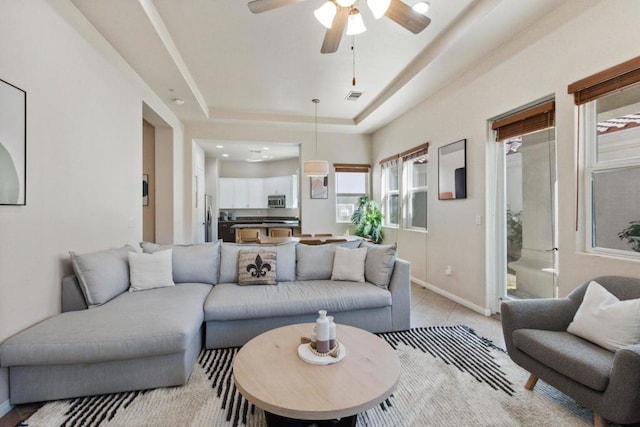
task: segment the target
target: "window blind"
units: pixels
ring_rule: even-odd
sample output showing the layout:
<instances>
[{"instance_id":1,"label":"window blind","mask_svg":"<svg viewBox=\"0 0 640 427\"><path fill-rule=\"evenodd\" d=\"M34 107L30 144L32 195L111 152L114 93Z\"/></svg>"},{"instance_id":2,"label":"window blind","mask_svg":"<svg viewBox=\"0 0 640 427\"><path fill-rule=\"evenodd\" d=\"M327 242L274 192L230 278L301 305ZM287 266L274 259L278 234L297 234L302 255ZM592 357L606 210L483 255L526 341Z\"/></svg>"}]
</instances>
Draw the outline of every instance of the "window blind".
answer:
<instances>
[{"instance_id":1,"label":"window blind","mask_svg":"<svg viewBox=\"0 0 640 427\"><path fill-rule=\"evenodd\" d=\"M568 86L568 93L574 95L574 100L576 105L580 105L622 90L626 87L640 82L640 57L635 58L597 73L573 83Z\"/></svg>"},{"instance_id":2,"label":"window blind","mask_svg":"<svg viewBox=\"0 0 640 427\"><path fill-rule=\"evenodd\" d=\"M401 157L403 162L409 161L417 158L424 157L424 162L428 161L427 160L428 151L429 143L426 143L410 149L400 154L399 157Z\"/></svg>"},{"instance_id":3,"label":"window blind","mask_svg":"<svg viewBox=\"0 0 640 427\"><path fill-rule=\"evenodd\" d=\"M383 168L386 168L394 166L398 164L400 156L401 155L397 154L386 158L379 161L379 165Z\"/></svg>"},{"instance_id":4,"label":"window blind","mask_svg":"<svg viewBox=\"0 0 640 427\"><path fill-rule=\"evenodd\" d=\"M493 122L492 129L496 131L496 141L503 141L507 139L545 129L555 125L555 101L549 101L542 104L537 105L522 111L517 112Z\"/></svg>"},{"instance_id":5,"label":"window blind","mask_svg":"<svg viewBox=\"0 0 640 427\"><path fill-rule=\"evenodd\" d=\"M368 173L370 170L370 164L355 164L339 163L335 163L334 166L335 172L347 172Z\"/></svg>"}]
</instances>

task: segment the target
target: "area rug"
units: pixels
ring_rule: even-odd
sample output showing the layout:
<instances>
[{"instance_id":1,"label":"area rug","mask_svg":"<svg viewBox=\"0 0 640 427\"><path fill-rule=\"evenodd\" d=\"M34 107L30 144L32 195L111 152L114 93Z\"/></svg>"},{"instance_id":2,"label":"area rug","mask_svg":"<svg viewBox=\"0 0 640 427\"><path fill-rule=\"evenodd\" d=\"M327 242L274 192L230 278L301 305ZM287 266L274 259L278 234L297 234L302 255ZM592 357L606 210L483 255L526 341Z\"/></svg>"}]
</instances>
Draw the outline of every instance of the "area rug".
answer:
<instances>
[{"instance_id":1,"label":"area rug","mask_svg":"<svg viewBox=\"0 0 640 427\"><path fill-rule=\"evenodd\" d=\"M392 396L380 405L358 416L358 426L506 426L561 426L566 427L591 425L592 413L561 393L539 380L533 393L522 388L529 374L511 362L507 354L466 326L416 328L403 332L377 334L397 350L401 363L401 375L398 387ZM245 400L234 387L231 366L238 349L203 350L188 383L184 386L57 401L46 404L22 424L30 426L172 426L264 427L266 423L263 412Z\"/></svg>"}]
</instances>

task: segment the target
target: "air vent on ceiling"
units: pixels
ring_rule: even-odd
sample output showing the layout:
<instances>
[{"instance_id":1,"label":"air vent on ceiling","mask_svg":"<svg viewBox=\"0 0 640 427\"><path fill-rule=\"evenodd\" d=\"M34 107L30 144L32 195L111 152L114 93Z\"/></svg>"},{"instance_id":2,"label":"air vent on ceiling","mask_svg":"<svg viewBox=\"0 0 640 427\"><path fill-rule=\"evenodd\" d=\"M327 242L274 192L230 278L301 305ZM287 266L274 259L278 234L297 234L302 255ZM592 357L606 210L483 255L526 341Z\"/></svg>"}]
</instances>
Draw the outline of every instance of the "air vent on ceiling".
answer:
<instances>
[{"instance_id":1,"label":"air vent on ceiling","mask_svg":"<svg viewBox=\"0 0 640 427\"><path fill-rule=\"evenodd\" d=\"M362 96L363 92L354 91L350 91L347 95L345 99L349 101L356 101Z\"/></svg>"}]
</instances>

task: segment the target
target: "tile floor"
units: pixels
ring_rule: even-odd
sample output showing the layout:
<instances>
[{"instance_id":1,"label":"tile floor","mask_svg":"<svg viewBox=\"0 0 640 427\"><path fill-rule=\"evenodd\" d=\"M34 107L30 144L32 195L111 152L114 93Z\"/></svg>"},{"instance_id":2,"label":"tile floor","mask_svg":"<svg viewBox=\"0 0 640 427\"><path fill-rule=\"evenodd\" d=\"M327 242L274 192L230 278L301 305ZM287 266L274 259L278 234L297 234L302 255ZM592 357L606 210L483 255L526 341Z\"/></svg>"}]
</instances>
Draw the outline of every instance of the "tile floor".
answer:
<instances>
[{"instance_id":1,"label":"tile floor","mask_svg":"<svg viewBox=\"0 0 640 427\"><path fill-rule=\"evenodd\" d=\"M411 327L465 325L474 329L479 336L485 337L493 341L495 345L505 349L500 321L494 318L481 315L465 307L416 284L412 284ZM0 427L13 427L17 426L41 405L35 404L19 405L6 415L0 419Z\"/></svg>"}]
</instances>

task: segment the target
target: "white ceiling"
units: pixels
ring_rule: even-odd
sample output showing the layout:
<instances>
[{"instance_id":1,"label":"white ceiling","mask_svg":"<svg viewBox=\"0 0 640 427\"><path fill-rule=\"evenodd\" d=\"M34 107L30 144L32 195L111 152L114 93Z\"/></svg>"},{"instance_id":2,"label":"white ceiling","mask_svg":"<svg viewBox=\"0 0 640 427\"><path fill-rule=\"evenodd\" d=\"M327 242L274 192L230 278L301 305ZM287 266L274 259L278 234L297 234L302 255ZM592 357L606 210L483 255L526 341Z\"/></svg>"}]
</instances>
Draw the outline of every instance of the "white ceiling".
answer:
<instances>
[{"instance_id":1,"label":"white ceiling","mask_svg":"<svg viewBox=\"0 0 640 427\"><path fill-rule=\"evenodd\" d=\"M388 123L446 85L454 77L476 64L519 32L559 6L565 0L430 0L431 7L428 13L432 23L421 33L415 36L386 17L376 21L362 1L360 7L368 31L355 37L356 87L351 86L352 72L351 37L345 36L335 54L319 54L325 30L315 19L312 12L326 0L308 0L260 14L251 14L245 0L72 0L73 4L185 123L203 122L266 123L279 126L305 125L312 130L314 118L313 97L321 100L318 108L319 122L329 130L350 133L371 133ZM358 101L348 101L344 98L351 89L365 93ZM183 106L172 103L172 98L184 99ZM410 5L418 0L403 0Z\"/></svg>"}]
</instances>

